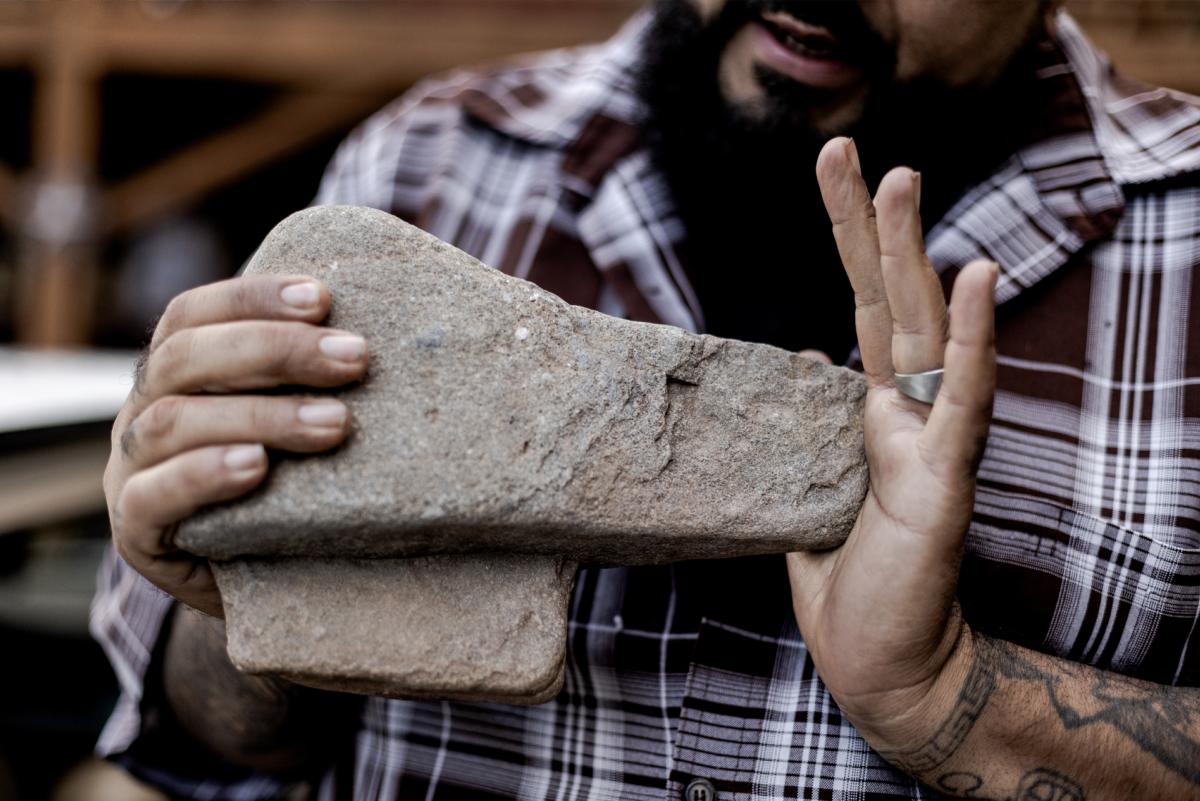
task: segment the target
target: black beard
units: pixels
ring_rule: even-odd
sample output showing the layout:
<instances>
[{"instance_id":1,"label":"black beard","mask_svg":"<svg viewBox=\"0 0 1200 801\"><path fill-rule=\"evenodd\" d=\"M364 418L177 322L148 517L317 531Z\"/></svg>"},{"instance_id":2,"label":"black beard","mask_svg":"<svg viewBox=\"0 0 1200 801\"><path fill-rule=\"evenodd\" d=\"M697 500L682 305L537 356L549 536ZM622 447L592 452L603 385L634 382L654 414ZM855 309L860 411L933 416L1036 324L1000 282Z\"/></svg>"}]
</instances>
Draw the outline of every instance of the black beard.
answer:
<instances>
[{"instance_id":1,"label":"black beard","mask_svg":"<svg viewBox=\"0 0 1200 801\"><path fill-rule=\"evenodd\" d=\"M901 84L892 80L896 53L870 26L853 0L729 0L713 20L705 24L690 0L660 0L645 40L639 90L647 105L646 137L654 158L665 177L689 234L684 256L712 334L772 343L791 350L810 348L825 350L838 362L854 347L852 296L840 264L813 171L818 152L833 133L854 136L862 157L865 176L872 190L887 169L903 164L923 172L923 218L928 226L937 221L966 188L984 178L1023 142L1023 131L1012 120L1030 121L1029 101L1040 28L1012 62L1004 77L989 88L953 89L928 81ZM754 113L729 105L721 94L716 73L725 45L746 23L770 9L790 10L806 21L825 26L852 51L868 78L863 116L846 131L816 132L805 112L829 97L763 67L755 71L768 102Z\"/></svg>"}]
</instances>

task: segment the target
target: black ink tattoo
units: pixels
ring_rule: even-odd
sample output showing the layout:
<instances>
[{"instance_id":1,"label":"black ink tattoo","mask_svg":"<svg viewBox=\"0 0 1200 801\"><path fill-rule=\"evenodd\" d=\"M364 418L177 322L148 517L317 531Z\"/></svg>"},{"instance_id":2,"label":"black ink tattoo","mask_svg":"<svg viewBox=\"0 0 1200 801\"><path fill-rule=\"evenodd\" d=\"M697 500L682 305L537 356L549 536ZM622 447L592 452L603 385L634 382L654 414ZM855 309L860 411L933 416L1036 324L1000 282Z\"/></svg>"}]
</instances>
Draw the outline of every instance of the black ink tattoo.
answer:
<instances>
[{"instance_id":1,"label":"black ink tattoo","mask_svg":"<svg viewBox=\"0 0 1200 801\"><path fill-rule=\"evenodd\" d=\"M1014 797L1014 801L1085 801L1085 795L1080 785L1065 775L1049 769L1035 769L1024 776Z\"/></svg>"},{"instance_id":2,"label":"black ink tattoo","mask_svg":"<svg viewBox=\"0 0 1200 801\"><path fill-rule=\"evenodd\" d=\"M972 667L951 713L947 719L928 742L911 752L892 755L892 761L913 775L923 775L932 771L952 757L969 734L982 713L997 684L995 673L980 659Z\"/></svg>"},{"instance_id":3,"label":"black ink tattoo","mask_svg":"<svg viewBox=\"0 0 1200 801\"><path fill-rule=\"evenodd\" d=\"M1164 686L1133 679L1078 663L1064 663L1060 670L1050 671L1039 667L1016 646L1002 641L979 638L991 653L989 661L1005 679L1031 681L1042 685L1062 725L1069 732L1105 722L1174 773L1200 786L1200 745L1196 733L1200 728L1200 692L1194 688ZM1085 708L1071 704L1064 696L1062 685L1066 680L1090 685L1089 702Z\"/></svg>"},{"instance_id":4,"label":"black ink tattoo","mask_svg":"<svg viewBox=\"0 0 1200 801\"><path fill-rule=\"evenodd\" d=\"M1086 796L1081 786L1072 779L1056 771L1040 768L1031 771L1023 776L1014 795L1001 798L996 796L980 794L985 782L981 776L968 772L955 772L946 774L939 778L937 785L940 790L962 798L984 801L1086 801Z\"/></svg>"},{"instance_id":5,"label":"black ink tattoo","mask_svg":"<svg viewBox=\"0 0 1200 801\"><path fill-rule=\"evenodd\" d=\"M996 672L986 659L977 659L971 667L963 687L950 714L929 741L910 751L885 753L884 757L911 775L918 776L927 775L952 757L963 743L978 720L997 685Z\"/></svg>"},{"instance_id":6,"label":"black ink tattoo","mask_svg":"<svg viewBox=\"0 0 1200 801\"><path fill-rule=\"evenodd\" d=\"M915 776L927 776L952 758L972 731L1001 680L1033 683L1042 686L1061 725L1069 732L1104 723L1180 777L1200 787L1200 689L1163 686L1137 680L1081 664L1056 659L1048 667L1040 665L1032 653L1006 642L976 635L977 657L951 712L927 743L909 751L883 755L897 766ZM1071 780L1044 768L1025 775L1017 801L1077 801L1084 797L1081 787ZM943 790L968 798L981 798L982 778L968 772L946 772L937 781ZM1079 698L1078 688L1089 688L1084 701L1072 702L1065 696L1068 682Z\"/></svg>"},{"instance_id":7,"label":"black ink tattoo","mask_svg":"<svg viewBox=\"0 0 1200 801\"><path fill-rule=\"evenodd\" d=\"M945 774L937 780L936 785L941 791L952 794L957 797L968 798L983 798L977 794L984 784L984 779L979 775L963 771L958 771Z\"/></svg>"}]
</instances>

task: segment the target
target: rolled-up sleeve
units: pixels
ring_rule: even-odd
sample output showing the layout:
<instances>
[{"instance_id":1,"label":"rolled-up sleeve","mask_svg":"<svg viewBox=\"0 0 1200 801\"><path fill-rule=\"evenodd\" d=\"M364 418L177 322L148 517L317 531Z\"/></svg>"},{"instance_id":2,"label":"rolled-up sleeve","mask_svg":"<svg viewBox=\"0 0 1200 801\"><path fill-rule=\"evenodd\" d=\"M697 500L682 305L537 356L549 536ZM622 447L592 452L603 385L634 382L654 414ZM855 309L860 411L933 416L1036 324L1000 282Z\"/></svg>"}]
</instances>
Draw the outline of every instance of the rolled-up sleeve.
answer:
<instances>
[{"instance_id":1,"label":"rolled-up sleeve","mask_svg":"<svg viewBox=\"0 0 1200 801\"><path fill-rule=\"evenodd\" d=\"M141 730L141 707L146 679L164 624L172 608L173 599L137 573L110 548L106 552L98 574L97 591L91 608L90 631L106 654L118 681L120 690L119 700L99 739L96 749L100 756L108 757L128 751Z\"/></svg>"}]
</instances>

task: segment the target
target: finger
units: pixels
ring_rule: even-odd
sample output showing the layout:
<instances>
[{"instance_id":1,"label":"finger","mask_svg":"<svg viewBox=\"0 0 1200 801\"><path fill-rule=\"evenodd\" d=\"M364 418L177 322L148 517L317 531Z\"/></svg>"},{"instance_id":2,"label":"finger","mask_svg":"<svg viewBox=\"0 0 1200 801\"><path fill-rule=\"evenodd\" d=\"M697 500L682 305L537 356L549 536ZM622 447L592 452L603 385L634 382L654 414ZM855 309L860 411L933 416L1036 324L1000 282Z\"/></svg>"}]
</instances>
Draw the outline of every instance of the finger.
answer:
<instances>
[{"instance_id":1,"label":"finger","mask_svg":"<svg viewBox=\"0 0 1200 801\"><path fill-rule=\"evenodd\" d=\"M269 396L188 396L172 395L158 399L147 407L123 433L120 444L128 472L134 472L159 463L179 453L204 446L252 441L260 442L268 447L295 452L317 452L331 448L343 441L349 430L350 414L344 403L332 398L279 397Z\"/></svg>"},{"instance_id":2,"label":"finger","mask_svg":"<svg viewBox=\"0 0 1200 801\"><path fill-rule=\"evenodd\" d=\"M366 370L367 352L364 340L354 334L299 322L242 321L182 329L169 337L150 355L134 404L135 414L158 397L196 392L224 392L250 390L290 384L317 387L337 386L359 379Z\"/></svg>"},{"instance_id":3,"label":"finger","mask_svg":"<svg viewBox=\"0 0 1200 801\"><path fill-rule=\"evenodd\" d=\"M216 590L206 564L175 550L164 536L180 521L206 505L239 497L259 484L267 473L267 459L262 445L240 445L202 448L184 453L151 468L134 474L125 484L115 505L114 541L118 551L132 566L165 591L185 602L211 614L220 614L220 608L213 609Z\"/></svg>"},{"instance_id":4,"label":"finger","mask_svg":"<svg viewBox=\"0 0 1200 801\"><path fill-rule=\"evenodd\" d=\"M829 365L833 364L830 356L822 351L815 349L806 349L798 352L797 355L801 357L810 359Z\"/></svg>"},{"instance_id":5,"label":"finger","mask_svg":"<svg viewBox=\"0 0 1200 801\"><path fill-rule=\"evenodd\" d=\"M994 289L999 267L992 262L973 262L960 272L953 287L948 342L945 351L945 372L942 386L921 436L921 451L937 462L937 467L952 478L973 477L986 440L995 388Z\"/></svg>"},{"instance_id":6,"label":"finger","mask_svg":"<svg viewBox=\"0 0 1200 801\"><path fill-rule=\"evenodd\" d=\"M212 446L181 453L157 465L133 474L125 483L116 506L119 527L125 547L141 557L153 558L173 552L174 548L163 540L163 532L206 505L238 497L256 486L266 474L267 464L265 449L259 444L238 444L227 446Z\"/></svg>"},{"instance_id":7,"label":"finger","mask_svg":"<svg viewBox=\"0 0 1200 801\"><path fill-rule=\"evenodd\" d=\"M879 262L879 246L874 206L861 174L857 152L851 139L836 138L826 144L817 159L817 176L825 206L831 220L839 253L854 292L856 309L856 327L864 370L869 380L875 383L889 383L892 375L891 354L891 317Z\"/></svg>"},{"instance_id":8,"label":"finger","mask_svg":"<svg viewBox=\"0 0 1200 801\"><path fill-rule=\"evenodd\" d=\"M330 301L329 291L319 281L305 276L261 275L235 278L198 287L178 295L169 303L156 328L149 349L154 350L173 334L186 328L240 320L297 320L314 323L322 321L328 313Z\"/></svg>"},{"instance_id":9,"label":"finger","mask_svg":"<svg viewBox=\"0 0 1200 801\"><path fill-rule=\"evenodd\" d=\"M906 168L898 168L889 172L882 181L875 197L880 253L880 263L892 319L891 354L896 372L913 373L941 367L947 334L947 313L942 286L925 252L919 209L920 175Z\"/></svg>"}]
</instances>

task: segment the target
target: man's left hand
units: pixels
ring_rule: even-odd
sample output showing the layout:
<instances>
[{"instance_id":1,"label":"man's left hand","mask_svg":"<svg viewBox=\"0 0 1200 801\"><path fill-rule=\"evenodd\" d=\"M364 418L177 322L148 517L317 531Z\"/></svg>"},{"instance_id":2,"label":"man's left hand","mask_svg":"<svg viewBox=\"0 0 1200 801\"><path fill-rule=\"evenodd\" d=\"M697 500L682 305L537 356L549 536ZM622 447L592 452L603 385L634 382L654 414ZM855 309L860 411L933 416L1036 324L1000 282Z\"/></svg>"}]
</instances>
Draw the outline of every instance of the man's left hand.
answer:
<instances>
[{"instance_id":1,"label":"man's left hand","mask_svg":"<svg viewBox=\"0 0 1200 801\"><path fill-rule=\"evenodd\" d=\"M901 167L886 174L873 201L863 180L853 141L837 138L826 145L818 159L817 174L843 263L855 291L857 339L868 384L864 426L870 481L864 504L846 544L834 551L788 555L793 601L798 623L821 678L844 713L880 753L902 753L913 740L924 741L953 703L970 661L971 638L956 602L957 581L965 536L974 506L976 469L988 431L995 381L994 310L992 296L999 268L990 262L971 263L957 275L948 317L942 286L925 254L919 210L920 175ZM944 366L943 386L932 406L907 398L895 387L895 372L916 373Z\"/></svg>"}]
</instances>

